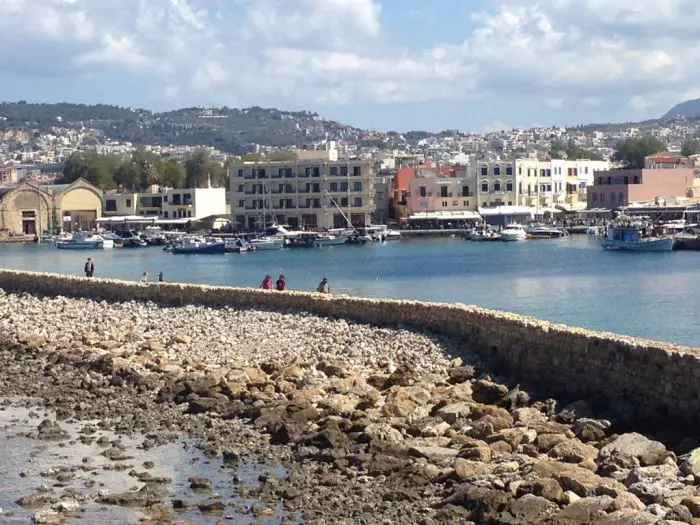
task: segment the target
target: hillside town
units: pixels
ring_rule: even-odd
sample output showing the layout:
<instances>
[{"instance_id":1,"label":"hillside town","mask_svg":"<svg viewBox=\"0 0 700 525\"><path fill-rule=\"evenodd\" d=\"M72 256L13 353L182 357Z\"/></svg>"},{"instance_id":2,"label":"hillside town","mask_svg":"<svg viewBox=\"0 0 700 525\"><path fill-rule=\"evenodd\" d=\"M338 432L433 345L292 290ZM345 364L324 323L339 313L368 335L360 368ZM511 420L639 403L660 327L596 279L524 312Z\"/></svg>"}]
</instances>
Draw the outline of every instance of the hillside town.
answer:
<instances>
[{"instance_id":1,"label":"hillside town","mask_svg":"<svg viewBox=\"0 0 700 525\"><path fill-rule=\"evenodd\" d=\"M673 204L694 203L700 194L698 157L681 150L698 136L699 122L682 118L645 124L519 129L487 133L382 133L367 131L357 140L334 140L330 137L300 146L276 147L254 143L250 155L236 156L207 145L143 145L107 138L99 129L55 126L48 132L13 127L0 133L0 203L3 211L0 229L5 235L30 235L49 230L95 229L101 217L138 217L182 225L209 217L235 231L257 231L272 220L295 228L326 229L374 224L393 224L403 229L452 227L477 218L504 223L514 218L546 219L591 210L609 210L638 203ZM64 180L66 162L76 155L87 153L126 159L137 150L182 164L196 152L204 150L225 176L212 185L211 173L189 188L152 184L141 188L103 187L91 180ZM623 140L651 136L666 152L646 156L642 165L630 166L613 160L616 146ZM84 197L66 198L66 192L84 191ZM72 203L70 207L59 203L66 200Z\"/></svg>"}]
</instances>

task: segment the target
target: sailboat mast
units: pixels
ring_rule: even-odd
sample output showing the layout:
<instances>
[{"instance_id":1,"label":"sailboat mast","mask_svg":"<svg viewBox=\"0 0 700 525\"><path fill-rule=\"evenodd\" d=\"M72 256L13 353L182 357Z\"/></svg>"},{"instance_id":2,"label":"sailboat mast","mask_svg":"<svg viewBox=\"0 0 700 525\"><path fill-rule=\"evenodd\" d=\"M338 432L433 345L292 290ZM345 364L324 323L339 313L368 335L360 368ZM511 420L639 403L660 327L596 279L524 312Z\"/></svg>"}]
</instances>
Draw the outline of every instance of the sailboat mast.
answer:
<instances>
[{"instance_id":1,"label":"sailboat mast","mask_svg":"<svg viewBox=\"0 0 700 525\"><path fill-rule=\"evenodd\" d=\"M340 207L331 195L326 189L322 192L330 199L332 203L338 210L345 220L348 225L353 229L355 233L359 233L358 231L347 217Z\"/></svg>"}]
</instances>

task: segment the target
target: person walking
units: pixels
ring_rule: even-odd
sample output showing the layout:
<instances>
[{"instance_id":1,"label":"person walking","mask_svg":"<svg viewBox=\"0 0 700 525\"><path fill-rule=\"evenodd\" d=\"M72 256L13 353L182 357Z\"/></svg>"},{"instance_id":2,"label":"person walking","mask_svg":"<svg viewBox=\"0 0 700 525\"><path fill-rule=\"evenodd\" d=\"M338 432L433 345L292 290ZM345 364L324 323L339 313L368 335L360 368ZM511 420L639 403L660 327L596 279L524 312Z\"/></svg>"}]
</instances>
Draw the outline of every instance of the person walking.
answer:
<instances>
[{"instance_id":1,"label":"person walking","mask_svg":"<svg viewBox=\"0 0 700 525\"><path fill-rule=\"evenodd\" d=\"M91 258L89 257L88 257L84 267L84 269L86 277L93 277L95 269L94 264Z\"/></svg>"},{"instance_id":2,"label":"person walking","mask_svg":"<svg viewBox=\"0 0 700 525\"><path fill-rule=\"evenodd\" d=\"M276 282L276 290L279 291L284 291L286 286L286 279L284 275L280 275L277 281Z\"/></svg>"},{"instance_id":3,"label":"person walking","mask_svg":"<svg viewBox=\"0 0 700 525\"><path fill-rule=\"evenodd\" d=\"M330 289L328 281L326 277L324 277L317 287L317 292L322 293L328 294L330 293Z\"/></svg>"}]
</instances>

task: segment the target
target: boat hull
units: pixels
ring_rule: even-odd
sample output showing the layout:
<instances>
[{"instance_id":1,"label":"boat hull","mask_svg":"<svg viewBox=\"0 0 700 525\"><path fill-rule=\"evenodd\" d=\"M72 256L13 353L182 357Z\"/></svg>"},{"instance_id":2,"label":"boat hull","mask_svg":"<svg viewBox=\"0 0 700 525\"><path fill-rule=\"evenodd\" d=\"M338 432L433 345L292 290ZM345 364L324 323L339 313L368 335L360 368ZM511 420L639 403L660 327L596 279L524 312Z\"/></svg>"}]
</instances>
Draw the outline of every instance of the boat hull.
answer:
<instances>
[{"instance_id":1,"label":"boat hull","mask_svg":"<svg viewBox=\"0 0 700 525\"><path fill-rule=\"evenodd\" d=\"M251 246L257 251L263 251L280 250L283 246L283 242L261 242L257 243L255 242L251 242Z\"/></svg>"},{"instance_id":2,"label":"boat hull","mask_svg":"<svg viewBox=\"0 0 700 525\"><path fill-rule=\"evenodd\" d=\"M527 239L527 235L520 233L512 233L502 232L501 235L500 240L504 242L512 242L523 241Z\"/></svg>"},{"instance_id":3,"label":"boat hull","mask_svg":"<svg viewBox=\"0 0 700 525\"><path fill-rule=\"evenodd\" d=\"M172 246L172 254L225 254L225 243L221 243L215 243L199 246Z\"/></svg>"},{"instance_id":4,"label":"boat hull","mask_svg":"<svg viewBox=\"0 0 700 525\"><path fill-rule=\"evenodd\" d=\"M675 237L674 250L685 250L700 251L700 235L680 235Z\"/></svg>"},{"instance_id":5,"label":"boat hull","mask_svg":"<svg viewBox=\"0 0 700 525\"><path fill-rule=\"evenodd\" d=\"M605 239L602 244L603 249L614 251L627 251L650 252L664 252L673 250L674 243L674 239L669 238L648 240L637 242L620 241Z\"/></svg>"},{"instance_id":6,"label":"boat hull","mask_svg":"<svg viewBox=\"0 0 700 525\"><path fill-rule=\"evenodd\" d=\"M63 250L92 250L101 249L105 246L103 241L99 241L80 243L65 241L55 242L56 248Z\"/></svg>"}]
</instances>

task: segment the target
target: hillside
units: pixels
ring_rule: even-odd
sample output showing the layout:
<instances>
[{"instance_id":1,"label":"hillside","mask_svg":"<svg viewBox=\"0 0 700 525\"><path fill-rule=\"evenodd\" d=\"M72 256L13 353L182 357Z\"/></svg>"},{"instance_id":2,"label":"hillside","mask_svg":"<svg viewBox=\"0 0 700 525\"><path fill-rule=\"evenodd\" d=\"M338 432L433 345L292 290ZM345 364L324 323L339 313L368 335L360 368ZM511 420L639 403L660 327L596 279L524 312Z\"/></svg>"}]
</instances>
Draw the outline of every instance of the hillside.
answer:
<instances>
[{"instance_id":1,"label":"hillside","mask_svg":"<svg viewBox=\"0 0 700 525\"><path fill-rule=\"evenodd\" d=\"M681 117L692 118L696 118L700 117L700 99L692 99L680 103L675 106L664 115L661 119L666 120Z\"/></svg>"},{"instance_id":2,"label":"hillside","mask_svg":"<svg viewBox=\"0 0 700 525\"><path fill-rule=\"evenodd\" d=\"M254 143L272 146L301 146L327 138L331 140L357 140L365 133L361 130L338 122L328 120L308 111L295 112L255 107L243 109L218 108L212 109L186 108L168 112L158 113L146 110L104 105L90 105L63 103L55 104L38 104L22 102L0 102L0 129L19 128L44 132L50 131L52 127L79 128L85 127L99 129L107 138L129 141L135 144L186 145L210 145L229 153L240 154L250 152Z\"/></svg>"}]
</instances>

